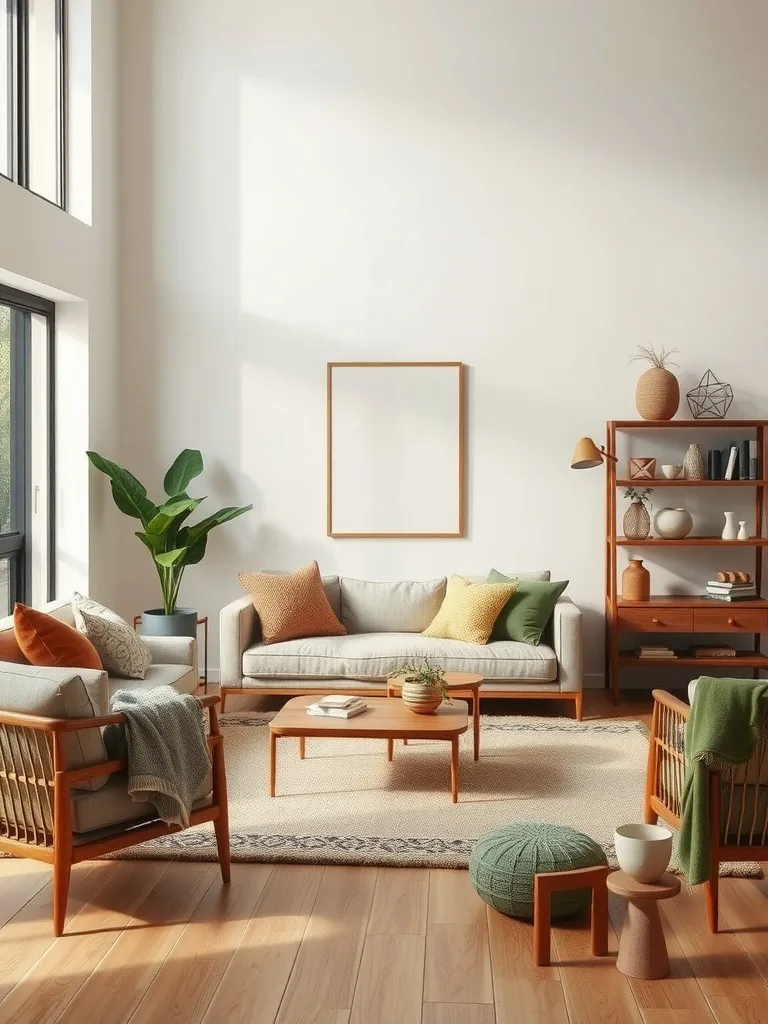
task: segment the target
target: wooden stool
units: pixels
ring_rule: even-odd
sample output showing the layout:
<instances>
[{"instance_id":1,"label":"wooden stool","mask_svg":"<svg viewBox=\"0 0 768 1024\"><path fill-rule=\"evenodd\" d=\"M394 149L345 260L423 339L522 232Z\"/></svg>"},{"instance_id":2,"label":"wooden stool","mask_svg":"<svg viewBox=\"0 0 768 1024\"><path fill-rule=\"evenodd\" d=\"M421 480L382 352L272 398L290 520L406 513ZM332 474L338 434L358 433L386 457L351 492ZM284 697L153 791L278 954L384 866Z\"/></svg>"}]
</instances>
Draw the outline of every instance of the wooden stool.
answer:
<instances>
[{"instance_id":1,"label":"wooden stool","mask_svg":"<svg viewBox=\"0 0 768 1024\"><path fill-rule=\"evenodd\" d=\"M623 871L616 871L608 876L607 887L613 894L627 899L627 910L619 942L619 950L616 965L618 970L627 976L646 980L663 978L669 974L670 967L664 934L657 901L673 897L679 893L681 886L679 878L669 873L664 874L658 882L652 883L638 882Z\"/></svg>"},{"instance_id":2,"label":"wooden stool","mask_svg":"<svg viewBox=\"0 0 768 1024\"><path fill-rule=\"evenodd\" d=\"M607 955L608 949L608 908L606 882L610 870L606 865L559 872L539 873L534 876L534 965L547 967L550 963L551 895L554 892L591 888L592 892L591 915L591 930L592 952L595 956Z\"/></svg>"}]
</instances>

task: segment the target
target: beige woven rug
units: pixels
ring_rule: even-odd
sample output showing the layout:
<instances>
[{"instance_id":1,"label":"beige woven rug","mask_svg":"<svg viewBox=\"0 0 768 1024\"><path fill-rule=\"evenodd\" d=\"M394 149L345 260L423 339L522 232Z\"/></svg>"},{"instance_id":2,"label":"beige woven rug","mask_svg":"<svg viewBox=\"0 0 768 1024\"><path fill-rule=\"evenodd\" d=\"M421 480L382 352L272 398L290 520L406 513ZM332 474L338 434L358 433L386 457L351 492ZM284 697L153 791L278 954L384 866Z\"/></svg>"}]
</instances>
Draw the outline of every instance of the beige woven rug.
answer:
<instances>
[{"instance_id":1,"label":"beige woven rug","mask_svg":"<svg viewBox=\"0 0 768 1024\"><path fill-rule=\"evenodd\" d=\"M612 837L616 824L641 821L648 739L644 724L634 721L577 722L571 719L483 715L480 760L473 762L471 731L462 737L459 802L451 805L449 791L449 744L421 741L396 745L394 763L386 762L384 740L308 739L306 760L299 760L296 739L278 739L278 797L268 798L268 722L273 714L233 712L221 717L225 743L233 860L409 866L465 867L475 840L496 826L524 820L544 820L575 827L597 840L615 865ZM212 826L208 824L143 844L117 856L205 860L217 858ZM754 874L757 865L739 865L739 873Z\"/></svg>"}]
</instances>

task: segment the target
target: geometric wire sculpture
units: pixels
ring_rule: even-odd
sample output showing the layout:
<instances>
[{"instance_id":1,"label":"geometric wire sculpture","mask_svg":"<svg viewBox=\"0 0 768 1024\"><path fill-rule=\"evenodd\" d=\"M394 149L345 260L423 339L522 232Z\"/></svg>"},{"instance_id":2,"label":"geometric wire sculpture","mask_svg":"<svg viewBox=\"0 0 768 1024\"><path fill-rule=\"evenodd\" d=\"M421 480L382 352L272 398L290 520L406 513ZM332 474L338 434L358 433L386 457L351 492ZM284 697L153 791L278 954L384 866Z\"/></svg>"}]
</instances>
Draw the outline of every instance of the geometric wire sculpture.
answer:
<instances>
[{"instance_id":1,"label":"geometric wire sculpture","mask_svg":"<svg viewBox=\"0 0 768 1024\"><path fill-rule=\"evenodd\" d=\"M709 368L701 379L698 386L687 393L687 401L693 417L697 419L721 419L725 417L733 401L733 390L730 384L721 382Z\"/></svg>"}]
</instances>

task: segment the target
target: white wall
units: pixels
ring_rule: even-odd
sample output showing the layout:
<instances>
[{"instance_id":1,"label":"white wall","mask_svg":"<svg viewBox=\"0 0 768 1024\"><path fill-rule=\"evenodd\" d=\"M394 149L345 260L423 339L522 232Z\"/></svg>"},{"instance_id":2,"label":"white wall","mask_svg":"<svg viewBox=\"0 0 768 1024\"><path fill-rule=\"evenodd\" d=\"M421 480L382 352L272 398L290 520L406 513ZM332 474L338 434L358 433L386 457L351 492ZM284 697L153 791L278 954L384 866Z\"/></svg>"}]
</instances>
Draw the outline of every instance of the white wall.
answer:
<instances>
[{"instance_id":1,"label":"white wall","mask_svg":"<svg viewBox=\"0 0 768 1024\"><path fill-rule=\"evenodd\" d=\"M290 568L316 557L324 571L379 578L549 566L586 613L589 673L602 671L603 480L600 472L572 473L568 467L574 440L585 433L602 439L605 419L632 416L636 367L627 358L641 341L679 347L684 390L710 365L736 388L735 415L765 415L768 395L768 310L764 300L768 258L768 140L764 117L768 83L768 8L757 0L684 2L509 0L218 0L132 0L121 5L122 83L122 357L121 458L155 489L169 460L184 446L200 446L209 464L202 489L211 503L254 502L254 513L212 535L207 561L189 572L181 598L211 615L240 591L234 573L242 567ZM332 541L325 537L325 361L349 359L463 359L469 370L469 534L460 541ZM138 610L157 600L152 571L125 523L120 575L126 605Z\"/></svg>"},{"instance_id":2,"label":"white wall","mask_svg":"<svg viewBox=\"0 0 768 1024\"><path fill-rule=\"evenodd\" d=\"M76 586L89 589L106 601L117 601L120 582L116 567L116 526L120 523L100 488L90 486L85 448L114 448L118 430L116 380L118 328L116 115L117 111L117 21L115 0L97 0L91 14L87 0L73 0L72 12L92 35L93 102L86 101L80 86L87 57L79 46L74 79L79 91L70 109L81 134L85 115L91 118L93 169L87 160L88 181L83 181L84 160L80 151L73 182L80 212L92 213L92 226L0 178L0 280L52 298L57 301L56 375L57 379L57 558L59 595L66 596ZM82 200L84 183L89 194L87 203Z\"/></svg>"}]
</instances>

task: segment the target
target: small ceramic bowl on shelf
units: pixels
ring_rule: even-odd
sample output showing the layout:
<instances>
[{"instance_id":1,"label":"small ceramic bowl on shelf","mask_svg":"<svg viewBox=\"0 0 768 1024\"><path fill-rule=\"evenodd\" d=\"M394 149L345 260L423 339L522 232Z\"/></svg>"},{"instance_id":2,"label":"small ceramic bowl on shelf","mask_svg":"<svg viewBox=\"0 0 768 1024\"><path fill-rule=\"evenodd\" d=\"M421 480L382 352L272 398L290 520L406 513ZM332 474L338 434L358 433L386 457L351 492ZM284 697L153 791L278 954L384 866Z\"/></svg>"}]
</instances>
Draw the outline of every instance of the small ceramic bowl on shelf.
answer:
<instances>
[{"instance_id":1,"label":"small ceramic bowl on shelf","mask_svg":"<svg viewBox=\"0 0 768 1024\"><path fill-rule=\"evenodd\" d=\"M650 884L659 880L666 870L671 859L673 834L667 827L648 824L625 824L617 828L614 834L614 841L617 860L620 868L637 881Z\"/></svg>"},{"instance_id":2,"label":"small ceramic bowl on shelf","mask_svg":"<svg viewBox=\"0 0 768 1024\"><path fill-rule=\"evenodd\" d=\"M679 465L663 464L661 467L663 475L667 479L675 479L682 478L683 474L683 465Z\"/></svg>"}]
</instances>

